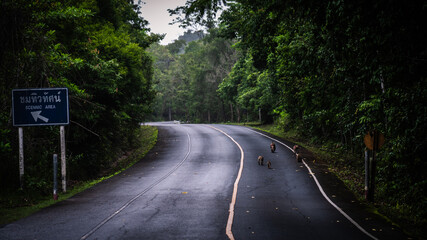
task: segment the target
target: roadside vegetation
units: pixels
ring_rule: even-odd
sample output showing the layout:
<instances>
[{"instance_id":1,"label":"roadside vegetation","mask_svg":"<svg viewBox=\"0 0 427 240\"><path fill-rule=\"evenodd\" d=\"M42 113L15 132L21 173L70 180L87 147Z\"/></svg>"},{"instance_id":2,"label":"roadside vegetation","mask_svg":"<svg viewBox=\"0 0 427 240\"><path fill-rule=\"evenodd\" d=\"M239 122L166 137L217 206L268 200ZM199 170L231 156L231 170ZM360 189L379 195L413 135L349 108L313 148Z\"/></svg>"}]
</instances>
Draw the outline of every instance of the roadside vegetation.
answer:
<instances>
[{"instance_id":1,"label":"roadside vegetation","mask_svg":"<svg viewBox=\"0 0 427 240\"><path fill-rule=\"evenodd\" d=\"M262 124L254 122L250 123L238 124L249 126L269 133L281 138L299 145L308 151L311 158L316 160L312 164L325 164L330 172L336 175L354 195L357 199L369 205L371 211L382 216L386 220L399 227L409 235L421 238L427 233L424 227L426 223L426 219L421 219L416 217L406 208L400 208L383 201L375 201L371 203L366 201L364 189L364 156L344 150L339 146L339 143L330 142L320 143L314 138L310 138L304 137L301 133L294 129L285 130L274 124ZM385 189L377 189L377 191L385 191ZM384 186L375 186L381 188Z\"/></svg>"},{"instance_id":2,"label":"roadside vegetation","mask_svg":"<svg viewBox=\"0 0 427 240\"><path fill-rule=\"evenodd\" d=\"M133 165L144 157L147 152L153 148L157 141L157 128L150 126L141 126L141 129L136 131L138 146L134 149L125 153L125 154L116 160L114 164L105 169L102 169L102 173L96 178L89 180L73 180L65 194L58 190L58 200L53 200L51 187L42 192L38 190L30 189L21 189L17 191L13 189L6 191L1 191L0 198L0 226L14 221L29 215L41 209L56 203L67 199L93 186L98 183L116 175Z\"/></svg>"},{"instance_id":3,"label":"roadside vegetation","mask_svg":"<svg viewBox=\"0 0 427 240\"><path fill-rule=\"evenodd\" d=\"M5 0L0 3L0 163L0 183L1 209L9 208L9 213L13 215L16 207L29 206L29 212L40 207L32 207L43 200L52 196L52 154L59 152L59 126L24 127L24 166L25 172L21 189L18 160L18 128L12 126L11 94L13 89L65 87L69 90L70 124L65 127L67 170L67 180L70 189L83 189L96 179L110 174L130 164L123 158L141 147L141 133L148 134L146 141L151 140L152 132L141 132L140 123L145 121L149 115L154 96L152 85L153 71L153 62L146 50L149 45L160 40L162 36L150 33L147 23L140 15L140 6L126 0L69 0L65 1L49 0Z\"/></svg>"}]
</instances>

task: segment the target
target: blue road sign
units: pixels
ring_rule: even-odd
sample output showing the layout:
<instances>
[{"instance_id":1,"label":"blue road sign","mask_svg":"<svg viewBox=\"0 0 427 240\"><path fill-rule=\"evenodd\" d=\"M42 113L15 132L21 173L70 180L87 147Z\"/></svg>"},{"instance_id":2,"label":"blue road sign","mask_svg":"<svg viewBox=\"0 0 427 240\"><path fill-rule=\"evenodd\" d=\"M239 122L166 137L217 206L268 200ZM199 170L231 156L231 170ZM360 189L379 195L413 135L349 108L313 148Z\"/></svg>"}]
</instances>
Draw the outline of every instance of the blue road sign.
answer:
<instances>
[{"instance_id":1,"label":"blue road sign","mask_svg":"<svg viewBox=\"0 0 427 240\"><path fill-rule=\"evenodd\" d=\"M69 113L68 88L40 88L38 89L16 89L12 90L12 100L13 122L13 126L34 126L57 125L69 125Z\"/></svg>"}]
</instances>

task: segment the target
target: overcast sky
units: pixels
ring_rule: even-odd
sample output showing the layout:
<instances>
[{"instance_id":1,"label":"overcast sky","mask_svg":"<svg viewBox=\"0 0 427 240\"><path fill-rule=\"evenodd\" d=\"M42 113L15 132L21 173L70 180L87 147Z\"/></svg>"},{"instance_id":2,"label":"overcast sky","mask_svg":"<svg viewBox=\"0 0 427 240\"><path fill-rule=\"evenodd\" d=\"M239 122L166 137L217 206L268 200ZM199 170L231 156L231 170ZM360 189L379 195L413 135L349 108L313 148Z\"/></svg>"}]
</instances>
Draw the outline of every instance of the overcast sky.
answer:
<instances>
[{"instance_id":1,"label":"overcast sky","mask_svg":"<svg viewBox=\"0 0 427 240\"><path fill-rule=\"evenodd\" d=\"M141 9L142 17L149 22L148 28L149 27L153 33L166 33L165 38L159 44L165 45L170 43L184 33L185 29L179 28L177 24L169 25L176 16L169 16L167 9L174 9L178 6L182 6L185 5L186 0L142 0L147 4L143 4Z\"/></svg>"}]
</instances>

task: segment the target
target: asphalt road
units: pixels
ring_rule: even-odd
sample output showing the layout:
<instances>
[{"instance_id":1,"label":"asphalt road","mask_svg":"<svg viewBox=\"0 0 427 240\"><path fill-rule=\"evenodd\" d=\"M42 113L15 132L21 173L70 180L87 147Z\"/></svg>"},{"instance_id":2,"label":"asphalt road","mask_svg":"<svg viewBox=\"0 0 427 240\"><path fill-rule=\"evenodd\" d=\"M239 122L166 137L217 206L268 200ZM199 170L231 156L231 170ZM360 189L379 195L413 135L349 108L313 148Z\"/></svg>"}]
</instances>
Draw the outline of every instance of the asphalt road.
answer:
<instances>
[{"instance_id":1,"label":"asphalt road","mask_svg":"<svg viewBox=\"0 0 427 240\"><path fill-rule=\"evenodd\" d=\"M290 149L276 141L276 153L271 153L269 147L271 139L245 127L221 125L193 125L166 123L158 123L159 133L158 143L146 157L129 169L69 199L42 210L30 216L0 228L0 239L227 239L231 237L241 239L407 239L400 231L377 216L366 211L364 205L354 199L333 176L312 164L298 163ZM258 155L264 155L265 161L271 161L272 169L257 164ZM316 183L315 177L324 190L324 195ZM308 172L310 164L313 173ZM234 207L234 211L230 211L230 207ZM236 193L236 199L231 198Z\"/></svg>"}]
</instances>

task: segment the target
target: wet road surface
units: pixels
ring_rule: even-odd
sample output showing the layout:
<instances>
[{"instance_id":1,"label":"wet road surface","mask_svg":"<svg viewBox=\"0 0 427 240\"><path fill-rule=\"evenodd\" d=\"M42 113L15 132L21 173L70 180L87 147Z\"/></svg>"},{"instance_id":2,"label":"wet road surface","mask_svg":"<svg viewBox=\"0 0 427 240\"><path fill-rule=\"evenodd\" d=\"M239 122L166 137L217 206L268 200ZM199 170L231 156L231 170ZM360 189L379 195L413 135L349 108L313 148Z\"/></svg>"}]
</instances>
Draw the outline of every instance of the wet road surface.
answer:
<instances>
[{"instance_id":1,"label":"wet road surface","mask_svg":"<svg viewBox=\"0 0 427 240\"><path fill-rule=\"evenodd\" d=\"M365 212L364 207L345 191L338 191L337 187L342 188L332 176L323 177L314 165L312 175L304 164L296 161L292 151L276 141L276 152L271 154L269 146L271 139L245 127L221 125L202 125L163 123L156 123L159 129L159 141L147 156L128 170L89 189L69 199L42 210L28 217L0 228L0 239L230 239L311 239L405 239L404 235L388 223L369 213ZM334 207L323 195L313 179L317 174L320 184L324 184L325 194L356 223L352 222ZM272 169L257 164L259 154L272 163ZM234 188L239 169L243 170L238 185ZM230 202L235 208L230 222ZM232 201L233 191L237 191L235 202ZM227 225L231 231L231 235L226 235Z\"/></svg>"}]
</instances>

